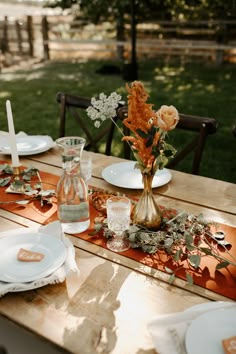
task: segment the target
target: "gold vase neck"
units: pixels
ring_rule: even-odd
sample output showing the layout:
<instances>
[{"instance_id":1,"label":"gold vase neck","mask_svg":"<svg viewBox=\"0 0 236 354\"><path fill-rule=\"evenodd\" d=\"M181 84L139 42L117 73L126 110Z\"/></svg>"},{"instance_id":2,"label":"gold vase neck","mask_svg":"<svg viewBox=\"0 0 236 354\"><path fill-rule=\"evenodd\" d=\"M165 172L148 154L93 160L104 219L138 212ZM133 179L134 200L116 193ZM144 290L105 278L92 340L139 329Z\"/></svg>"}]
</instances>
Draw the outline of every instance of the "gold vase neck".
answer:
<instances>
[{"instance_id":1,"label":"gold vase neck","mask_svg":"<svg viewBox=\"0 0 236 354\"><path fill-rule=\"evenodd\" d=\"M152 188L152 183L154 175L145 173L142 173L143 184L144 186L144 191L150 191Z\"/></svg>"},{"instance_id":2,"label":"gold vase neck","mask_svg":"<svg viewBox=\"0 0 236 354\"><path fill-rule=\"evenodd\" d=\"M133 222L136 224L141 225L145 227L150 230L158 230L161 224L162 218L161 212L158 206L155 201L152 191L152 181L155 174L149 173L143 173L142 171L142 176L143 180L144 188L143 192L135 208L133 215Z\"/></svg>"}]
</instances>

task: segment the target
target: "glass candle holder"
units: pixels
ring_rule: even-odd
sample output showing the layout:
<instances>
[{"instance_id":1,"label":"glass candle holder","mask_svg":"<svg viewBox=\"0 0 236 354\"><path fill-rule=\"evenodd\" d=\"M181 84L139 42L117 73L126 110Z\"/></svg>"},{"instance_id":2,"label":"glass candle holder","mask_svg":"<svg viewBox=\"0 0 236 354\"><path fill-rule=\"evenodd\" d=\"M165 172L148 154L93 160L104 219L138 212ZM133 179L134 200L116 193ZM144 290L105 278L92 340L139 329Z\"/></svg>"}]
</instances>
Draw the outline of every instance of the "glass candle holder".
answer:
<instances>
[{"instance_id":1,"label":"glass candle holder","mask_svg":"<svg viewBox=\"0 0 236 354\"><path fill-rule=\"evenodd\" d=\"M124 237L124 231L128 229L130 224L131 203L129 199L125 197L115 196L108 199L106 204L107 210L107 215L108 227L114 234L112 238L107 241L107 247L111 250L117 252L124 252L130 248L130 243L128 239Z\"/></svg>"}]
</instances>

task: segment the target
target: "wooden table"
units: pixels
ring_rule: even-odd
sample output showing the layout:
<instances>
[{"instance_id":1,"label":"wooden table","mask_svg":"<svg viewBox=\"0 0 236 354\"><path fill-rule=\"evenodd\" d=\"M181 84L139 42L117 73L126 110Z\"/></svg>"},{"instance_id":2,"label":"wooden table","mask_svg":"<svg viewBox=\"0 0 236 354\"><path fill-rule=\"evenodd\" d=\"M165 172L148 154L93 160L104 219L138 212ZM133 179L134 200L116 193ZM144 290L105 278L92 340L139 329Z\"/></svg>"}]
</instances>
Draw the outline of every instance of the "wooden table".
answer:
<instances>
[{"instance_id":1,"label":"wooden table","mask_svg":"<svg viewBox=\"0 0 236 354\"><path fill-rule=\"evenodd\" d=\"M45 338L72 353L99 353L128 354L141 353L151 354L155 352L151 338L147 330L147 322L157 315L184 310L193 305L213 300L228 300L221 296L207 291L198 287L187 285L179 279L175 285L168 285L164 274L162 279L156 270L146 269L135 261L72 236L68 236L73 242L76 252L76 258L81 274L80 278L68 278L64 283L56 285L49 285L38 289L25 292L8 294L0 299L0 313L41 337ZM155 196L160 204L198 214L202 212L210 219L236 227L236 185L220 181L175 171L171 171L172 179L167 185L154 189ZM52 173L57 175L61 174L61 158L56 147L45 153L21 159L21 164L27 166L32 165L40 170ZM129 190L114 187L103 180L101 174L103 168L113 163L124 160L84 151L84 156L91 155L93 162L93 176L89 183L94 186L125 193ZM22 227L28 227L36 225L37 223L0 209L0 223L1 231ZM1 159L7 160L6 156L0 155ZM140 191L135 191L135 195L139 195Z\"/></svg>"}]
</instances>

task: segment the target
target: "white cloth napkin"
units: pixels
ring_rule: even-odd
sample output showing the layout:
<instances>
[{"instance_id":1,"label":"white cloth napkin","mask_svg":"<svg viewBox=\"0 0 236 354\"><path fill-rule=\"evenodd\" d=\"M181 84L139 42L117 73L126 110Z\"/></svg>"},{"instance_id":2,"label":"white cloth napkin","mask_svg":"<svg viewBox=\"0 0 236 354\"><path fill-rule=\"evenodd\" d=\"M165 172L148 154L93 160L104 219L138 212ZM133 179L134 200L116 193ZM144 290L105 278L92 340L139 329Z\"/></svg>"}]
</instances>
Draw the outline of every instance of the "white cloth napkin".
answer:
<instances>
[{"instance_id":1,"label":"white cloth napkin","mask_svg":"<svg viewBox=\"0 0 236 354\"><path fill-rule=\"evenodd\" d=\"M148 324L148 329L152 337L155 348L159 354L187 354L185 347L185 337L188 328L193 320L199 316L199 315L204 314L209 311L213 311L220 308L224 308L229 307L236 306L235 303L229 302L217 301L219 302L212 302L194 306L182 312L173 313L165 315L160 316L151 320Z\"/></svg>"},{"instance_id":2,"label":"white cloth napkin","mask_svg":"<svg viewBox=\"0 0 236 354\"><path fill-rule=\"evenodd\" d=\"M10 237L17 234L37 232L49 234L57 238L60 238L64 244L66 248L67 255L65 261L63 265L53 273L48 276L35 281L24 283L9 283L0 281L0 297L9 292L13 292L29 290L43 286L48 284L52 284L62 282L68 277L71 272L75 273L78 277L80 273L77 264L75 260L75 252L74 247L70 240L62 234L61 227L59 221L55 221L45 226L42 226L38 228L32 228L24 229L26 228L15 229L0 233L0 239L3 237Z\"/></svg>"}]
</instances>

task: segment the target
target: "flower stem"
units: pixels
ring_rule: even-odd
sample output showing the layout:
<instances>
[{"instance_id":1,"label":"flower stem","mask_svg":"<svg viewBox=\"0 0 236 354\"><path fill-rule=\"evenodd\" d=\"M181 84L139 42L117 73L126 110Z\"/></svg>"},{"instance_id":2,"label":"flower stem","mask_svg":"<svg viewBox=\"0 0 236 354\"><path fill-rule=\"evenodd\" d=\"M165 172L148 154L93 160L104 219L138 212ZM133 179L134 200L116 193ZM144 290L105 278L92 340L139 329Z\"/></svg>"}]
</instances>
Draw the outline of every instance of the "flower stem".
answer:
<instances>
[{"instance_id":1,"label":"flower stem","mask_svg":"<svg viewBox=\"0 0 236 354\"><path fill-rule=\"evenodd\" d=\"M112 121L114 125L115 123L115 125L123 137L125 137L124 133L123 132L121 129L112 117L111 118L111 122ZM127 142L131 150L132 151L133 151L132 147L129 142L128 140Z\"/></svg>"}]
</instances>

